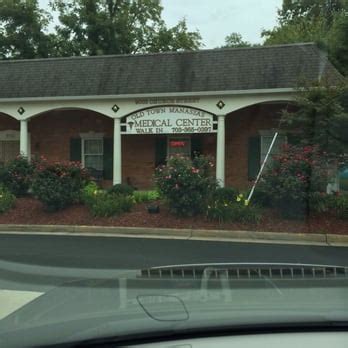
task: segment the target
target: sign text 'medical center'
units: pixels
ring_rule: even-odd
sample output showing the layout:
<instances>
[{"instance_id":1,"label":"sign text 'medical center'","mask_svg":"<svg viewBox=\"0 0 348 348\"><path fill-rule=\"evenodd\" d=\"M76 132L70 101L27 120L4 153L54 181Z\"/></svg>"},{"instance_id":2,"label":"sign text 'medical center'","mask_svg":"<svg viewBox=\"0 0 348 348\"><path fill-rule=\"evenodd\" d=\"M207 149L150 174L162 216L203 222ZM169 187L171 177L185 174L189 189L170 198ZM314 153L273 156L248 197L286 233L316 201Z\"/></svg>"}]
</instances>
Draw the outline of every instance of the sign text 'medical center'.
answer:
<instances>
[{"instance_id":1,"label":"sign text 'medical center'","mask_svg":"<svg viewBox=\"0 0 348 348\"><path fill-rule=\"evenodd\" d=\"M203 111L187 107L171 106L164 107L157 107L135 113L127 117L126 121L127 129L126 134L170 134L193 133L210 133L214 132L213 121L213 116L210 114Z\"/></svg>"}]
</instances>

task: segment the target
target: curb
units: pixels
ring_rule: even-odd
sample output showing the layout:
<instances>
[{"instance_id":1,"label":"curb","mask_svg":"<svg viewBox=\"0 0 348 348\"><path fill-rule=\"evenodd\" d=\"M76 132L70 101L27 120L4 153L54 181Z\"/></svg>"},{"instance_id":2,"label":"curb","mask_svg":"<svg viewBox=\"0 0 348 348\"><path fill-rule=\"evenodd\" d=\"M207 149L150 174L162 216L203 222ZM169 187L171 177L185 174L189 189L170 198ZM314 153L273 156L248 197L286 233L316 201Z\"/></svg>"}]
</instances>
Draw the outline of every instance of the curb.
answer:
<instances>
[{"instance_id":1,"label":"curb","mask_svg":"<svg viewBox=\"0 0 348 348\"><path fill-rule=\"evenodd\" d=\"M348 247L348 235L322 234L308 234L296 233L274 232L238 231L218 230L186 229L155 228L133 227L116 227L94 226L53 225L17 225L11 224L7 225L3 224L0 227L0 234L16 234L55 235L113 237L153 238L170 239L200 240L244 242L255 243L291 244L331 246L344 246Z\"/></svg>"}]
</instances>

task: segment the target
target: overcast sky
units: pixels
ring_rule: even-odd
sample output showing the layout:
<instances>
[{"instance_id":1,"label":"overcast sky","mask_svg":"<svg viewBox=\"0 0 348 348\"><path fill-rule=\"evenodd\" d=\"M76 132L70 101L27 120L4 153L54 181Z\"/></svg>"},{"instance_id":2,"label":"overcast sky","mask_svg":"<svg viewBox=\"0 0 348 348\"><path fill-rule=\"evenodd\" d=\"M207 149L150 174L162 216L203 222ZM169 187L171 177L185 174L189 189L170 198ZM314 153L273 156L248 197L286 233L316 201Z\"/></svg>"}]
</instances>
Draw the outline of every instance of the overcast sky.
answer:
<instances>
[{"instance_id":1,"label":"overcast sky","mask_svg":"<svg viewBox=\"0 0 348 348\"><path fill-rule=\"evenodd\" d=\"M264 29L270 29L274 27L276 23L277 9L281 7L282 0L161 0L164 8L163 17L169 26L173 26L181 19L185 17L190 30L199 30L202 36L205 48L214 48L223 44L226 36L233 32L238 32L243 35L243 39L253 43L257 43L261 42L260 32ZM39 0L41 6L47 7L49 0Z\"/></svg>"}]
</instances>

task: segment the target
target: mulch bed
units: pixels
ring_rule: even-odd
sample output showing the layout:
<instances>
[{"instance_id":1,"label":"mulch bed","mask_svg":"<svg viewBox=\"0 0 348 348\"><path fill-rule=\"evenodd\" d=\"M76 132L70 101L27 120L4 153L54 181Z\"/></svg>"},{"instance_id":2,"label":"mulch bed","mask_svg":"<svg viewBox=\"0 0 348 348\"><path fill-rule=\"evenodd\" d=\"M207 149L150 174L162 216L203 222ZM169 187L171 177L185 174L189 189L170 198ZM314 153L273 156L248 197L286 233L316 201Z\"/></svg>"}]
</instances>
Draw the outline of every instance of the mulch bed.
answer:
<instances>
[{"instance_id":1,"label":"mulch bed","mask_svg":"<svg viewBox=\"0 0 348 348\"><path fill-rule=\"evenodd\" d=\"M51 213L45 212L40 202L30 197L17 199L15 208L4 214L0 215L0 224L31 224L54 225L75 225L108 226L142 227L163 228L179 228L242 230L306 233L323 233L348 234L348 221L339 220L334 217L323 214L310 217L304 221L283 220L274 211L270 210L266 211L260 225L230 223L226 224L220 224L216 222L207 221L204 217L180 218L171 215L166 207L160 201L160 214L149 214L146 209L148 204L137 204L130 213L127 213L119 217L109 218L97 218L93 217L85 206L81 205L74 205L62 211Z\"/></svg>"}]
</instances>

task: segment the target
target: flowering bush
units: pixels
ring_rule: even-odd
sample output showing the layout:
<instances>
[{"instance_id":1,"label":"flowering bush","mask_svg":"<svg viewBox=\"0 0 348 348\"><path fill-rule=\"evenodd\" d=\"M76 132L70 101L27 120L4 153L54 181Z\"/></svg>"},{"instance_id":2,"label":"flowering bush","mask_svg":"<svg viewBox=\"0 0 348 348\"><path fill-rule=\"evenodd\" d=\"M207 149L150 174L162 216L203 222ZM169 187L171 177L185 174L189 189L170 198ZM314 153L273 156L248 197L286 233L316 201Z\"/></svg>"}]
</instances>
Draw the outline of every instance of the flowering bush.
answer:
<instances>
[{"instance_id":1,"label":"flowering bush","mask_svg":"<svg viewBox=\"0 0 348 348\"><path fill-rule=\"evenodd\" d=\"M304 215L308 214L310 193L319 192L326 193L328 163L324 153L320 153L317 148L310 146L305 147L285 145L281 154L273 157L273 162L265 173L260 183L261 190L268 193L272 200L275 207L279 208L283 216L293 218L303 217Z\"/></svg>"},{"instance_id":2,"label":"flowering bush","mask_svg":"<svg viewBox=\"0 0 348 348\"><path fill-rule=\"evenodd\" d=\"M48 211L54 211L62 209L71 204L80 201L81 197L81 189L85 186L89 179L87 172L81 167L79 163L73 162L62 162L50 163L44 160L37 163L33 184L33 193L44 205Z\"/></svg>"},{"instance_id":3,"label":"flowering bush","mask_svg":"<svg viewBox=\"0 0 348 348\"><path fill-rule=\"evenodd\" d=\"M207 214L208 219L212 220L219 221L219 223L228 222L251 223L255 224L260 222L262 216L260 210L255 206L250 204L243 194L237 194L230 198L223 197L219 199L215 199L208 205Z\"/></svg>"},{"instance_id":4,"label":"flowering bush","mask_svg":"<svg viewBox=\"0 0 348 348\"><path fill-rule=\"evenodd\" d=\"M5 188L4 187L0 186L0 213L3 213L7 211L13 207L15 203L15 196Z\"/></svg>"},{"instance_id":5,"label":"flowering bush","mask_svg":"<svg viewBox=\"0 0 348 348\"><path fill-rule=\"evenodd\" d=\"M3 167L2 172L2 180L4 185L17 197L27 195L28 191L31 186L35 166L27 160L27 158L21 156L17 156L14 160L9 162Z\"/></svg>"},{"instance_id":6,"label":"flowering bush","mask_svg":"<svg viewBox=\"0 0 348 348\"><path fill-rule=\"evenodd\" d=\"M112 193L108 193L104 191L95 191L93 199L88 201L88 205L90 209L93 216L102 217L110 217L119 215L125 212L129 212L134 204L134 200L132 196L123 195Z\"/></svg>"},{"instance_id":7,"label":"flowering bush","mask_svg":"<svg viewBox=\"0 0 348 348\"><path fill-rule=\"evenodd\" d=\"M168 160L167 165L158 167L155 172L155 181L159 191L167 201L172 212L181 216L191 216L205 212L210 198L217 185L216 180L212 172L213 163L209 158L201 155L196 157L192 160L182 156L173 156Z\"/></svg>"}]
</instances>

